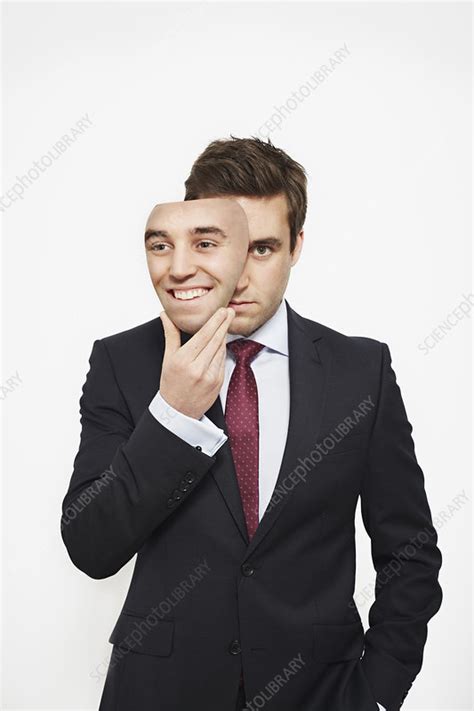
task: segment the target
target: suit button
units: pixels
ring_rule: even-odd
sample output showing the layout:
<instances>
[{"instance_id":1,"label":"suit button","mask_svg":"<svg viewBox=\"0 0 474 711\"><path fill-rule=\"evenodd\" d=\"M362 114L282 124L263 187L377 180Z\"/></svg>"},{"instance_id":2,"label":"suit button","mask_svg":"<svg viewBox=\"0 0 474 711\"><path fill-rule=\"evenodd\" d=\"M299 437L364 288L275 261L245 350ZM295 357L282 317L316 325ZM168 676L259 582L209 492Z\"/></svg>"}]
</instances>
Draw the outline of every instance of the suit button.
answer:
<instances>
[{"instance_id":1,"label":"suit button","mask_svg":"<svg viewBox=\"0 0 474 711\"><path fill-rule=\"evenodd\" d=\"M245 576L252 576L254 573L254 568L248 563L244 563L241 567L242 574Z\"/></svg>"},{"instance_id":2,"label":"suit button","mask_svg":"<svg viewBox=\"0 0 474 711\"><path fill-rule=\"evenodd\" d=\"M192 472L187 472L187 473L184 478L185 481L190 484L194 482L195 478Z\"/></svg>"},{"instance_id":3,"label":"suit button","mask_svg":"<svg viewBox=\"0 0 474 711\"><path fill-rule=\"evenodd\" d=\"M187 482L183 480L180 484L179 487L179 488L182 492L186 492L188 490L190 486Z\"/></svg>"},{"instance_id":4,"label":"suit button","mask_svg":"<svg viewBox=\"0 0 474 711\"><path fill-rule=\"evenodd\" d=\"M175 504L175 500L171 498L167 500L167 506L171 508Z\"/></svg>"},{"instance_id":5,"label":"suit button","mask_svg":"<svg viewBox=\"0 0 474 711\"><path fill-rule=\"evenodd\" d=\"M239 640L233 640L229 646L229 650L230 654L236 655L241 653L241 648Z\"/></svg>"},{"instance_id":6,"label":"suit button","mask_svg":"<svg viewBox=\"0 0 474 711\"><path fill-rule=\"evenodd\" d=\"M177 501L181 499L183 495L178 489L175 489L172 493L173 498Z\"/></svg>"}]
</instances>

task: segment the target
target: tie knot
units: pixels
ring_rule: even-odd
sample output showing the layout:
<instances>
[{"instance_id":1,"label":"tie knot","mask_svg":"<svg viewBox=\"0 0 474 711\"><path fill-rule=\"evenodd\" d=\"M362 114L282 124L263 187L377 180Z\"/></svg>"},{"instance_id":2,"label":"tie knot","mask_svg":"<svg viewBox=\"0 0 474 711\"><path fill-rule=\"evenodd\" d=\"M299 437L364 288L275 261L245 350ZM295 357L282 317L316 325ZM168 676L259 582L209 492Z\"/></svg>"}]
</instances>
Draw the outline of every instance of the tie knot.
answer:
<instances>
[{"instance_id":1,"label":"tie knot","mask_svg":"<svg viewBox=\"0 0 474 711\"><path fill-rule=\"evenodd\" d=\"M233 353L236 359L238 365L247 365L258 353L264 346L264 345L250 339L240 338L232 341L227 344L229 348Z\"/></svg>"}]
</instances>

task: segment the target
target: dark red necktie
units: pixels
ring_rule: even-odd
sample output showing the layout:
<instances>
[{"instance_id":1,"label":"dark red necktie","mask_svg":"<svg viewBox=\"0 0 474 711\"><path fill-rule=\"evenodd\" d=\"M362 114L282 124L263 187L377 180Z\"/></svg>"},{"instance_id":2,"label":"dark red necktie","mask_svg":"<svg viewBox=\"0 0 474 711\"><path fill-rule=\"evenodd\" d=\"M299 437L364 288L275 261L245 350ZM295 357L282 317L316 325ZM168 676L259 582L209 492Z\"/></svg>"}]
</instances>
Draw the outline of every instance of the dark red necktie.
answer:
<instances>
[{"instance_id":1,"label":"dark red necktie","mask_svg":"<svg viewBox=\"0 0 474 711\"><path fill-rule=\"evenodd\" d=\"M225 418L246 521L249 540L253 537L259 522L259 489L258 482L259 444L258 397L256 380L250 364L253 359L264 346L249 339L239 338L226 344L234 355L236 362L229 384L226 399Z\"/></svg>"}]
</instances>

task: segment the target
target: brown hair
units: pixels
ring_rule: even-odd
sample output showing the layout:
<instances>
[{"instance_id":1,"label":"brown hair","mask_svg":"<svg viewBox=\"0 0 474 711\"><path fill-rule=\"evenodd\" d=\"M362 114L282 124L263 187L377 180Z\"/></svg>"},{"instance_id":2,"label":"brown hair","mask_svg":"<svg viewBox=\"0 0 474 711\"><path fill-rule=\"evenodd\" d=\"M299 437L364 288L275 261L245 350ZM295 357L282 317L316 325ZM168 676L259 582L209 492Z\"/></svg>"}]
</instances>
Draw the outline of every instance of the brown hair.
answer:
<instances>
[{"instance_id":1,"label":"brown hair","mask_svg":"<svg viewBox=\"0 0 474 711\"><path fill-rule=\"evenodd\" d=\"M288 208L288 221L290 229L290 253L294 250L297 236L304 224L307 207L307 181L305 169L282 150L274 146L269 139L266 143L257 137L237 138L231 135L230 139L216 140L210 143L193 164L190 175L185 182L185 201L213 196L230 195L256 197L272 197L282 193L286 196Z\"/></svg>"}]
</instances>

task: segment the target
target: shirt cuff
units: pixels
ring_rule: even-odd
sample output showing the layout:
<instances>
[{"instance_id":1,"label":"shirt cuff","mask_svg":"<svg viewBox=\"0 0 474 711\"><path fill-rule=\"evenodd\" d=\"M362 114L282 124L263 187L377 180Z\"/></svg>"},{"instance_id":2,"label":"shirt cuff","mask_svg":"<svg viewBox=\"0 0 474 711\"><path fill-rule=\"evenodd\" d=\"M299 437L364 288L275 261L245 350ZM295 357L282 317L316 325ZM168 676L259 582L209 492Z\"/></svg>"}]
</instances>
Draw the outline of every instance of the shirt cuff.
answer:
<instances>
[{"instance_id":1,"label":"shirt cuff","mask_svg":"<svg viewBox=\"0 0 474 711\"><path fill-rule=\"evenodd\" d=\"M384 707L380 704L377 702L377 703L379 710L380 711L386 711L385 707Z\"/></svg>"},{"instance_id":2,"label":"shirt cuff","mask_svg":"<svg viewBox=\"0 0 474 711\"><path fill-rule=\"evenodd\" d=\"M223 445L228 438L222 429L216 426L208 417L204 415L198 420L178 411L166 402L158 391L149 406L150 413L165 427L192 446L199 449L209 456L213 456L218 449Z\"/></svg>"}]
</instances>

